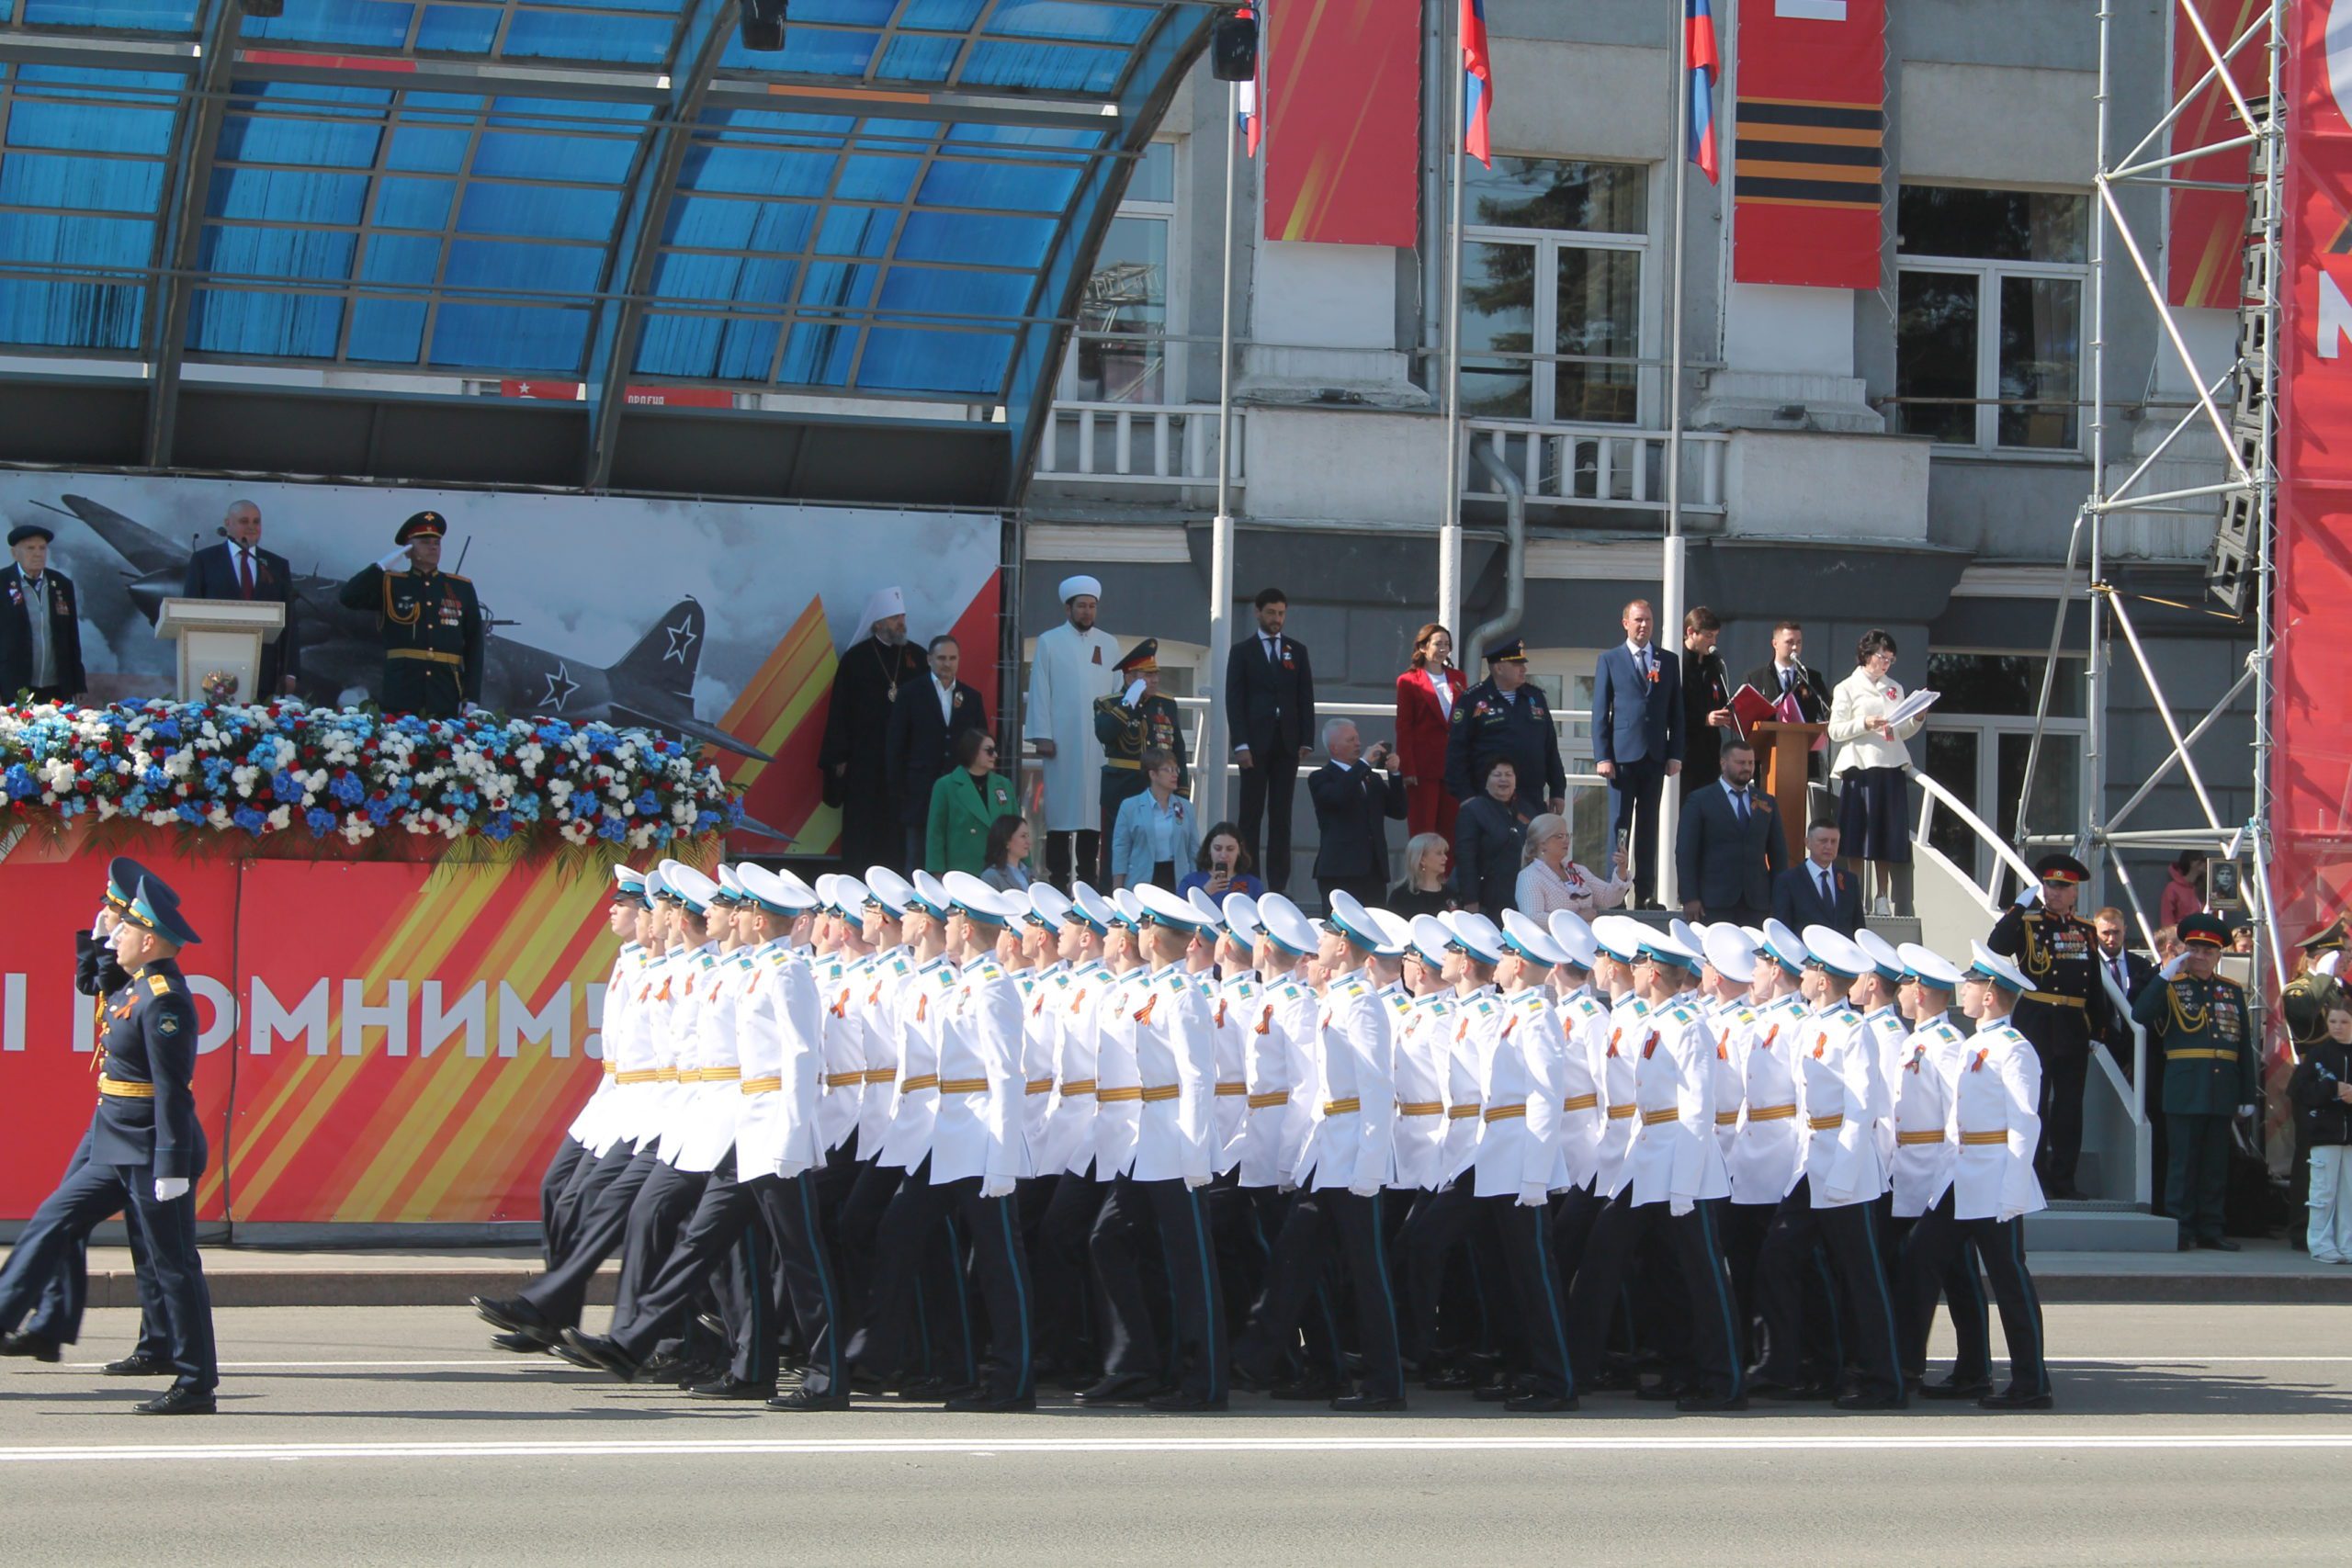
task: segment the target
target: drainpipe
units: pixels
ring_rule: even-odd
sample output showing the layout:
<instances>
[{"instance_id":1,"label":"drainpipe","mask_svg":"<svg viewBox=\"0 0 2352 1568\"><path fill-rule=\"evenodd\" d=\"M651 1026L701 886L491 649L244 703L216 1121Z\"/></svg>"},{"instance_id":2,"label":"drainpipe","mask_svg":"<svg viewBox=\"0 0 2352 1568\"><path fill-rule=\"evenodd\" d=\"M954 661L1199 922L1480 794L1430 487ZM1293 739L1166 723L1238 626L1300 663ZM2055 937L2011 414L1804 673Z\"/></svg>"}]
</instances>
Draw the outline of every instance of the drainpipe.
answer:
<instances>
[{"instance_id":1,"label":"drainpipe","mask_svg":"<svg viewBox=\"0 0 2352 1568\"><path fill-rule=\"evenodd\" d=\"M1496 456L1488 445L1475 441L1468 445L1471 461L1505 491L1507 513L1506 596L1502 613L1476 627L1462 646L1460 661L1464 669L1480 669L1487 647L1521 630L1525 603L1526 510L1524 485L1520 476Z\"/></svg>"}]
</instances>

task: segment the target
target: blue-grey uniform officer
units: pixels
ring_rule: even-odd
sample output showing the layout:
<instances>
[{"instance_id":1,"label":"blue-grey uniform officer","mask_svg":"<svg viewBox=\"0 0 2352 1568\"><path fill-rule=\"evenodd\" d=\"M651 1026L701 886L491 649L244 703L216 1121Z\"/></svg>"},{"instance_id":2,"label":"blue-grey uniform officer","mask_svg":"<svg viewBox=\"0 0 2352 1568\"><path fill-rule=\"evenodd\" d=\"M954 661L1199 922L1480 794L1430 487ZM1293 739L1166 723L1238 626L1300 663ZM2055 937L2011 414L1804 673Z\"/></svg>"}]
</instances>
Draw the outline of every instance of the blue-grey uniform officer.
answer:
<instances>
[{"instance_id":1,"label":"blue-grey uniform officer","mask_svg":"<svg viewBox=\"0 0 2352 1568\"><path fill-rule=\"evenodd\" d=\"M1458 800L1468 802L1481 793L1487 762L1499 756L1511 761L1517 773L1518 805L1530 815L1560 810L1566 795L1566 776L1558 748L1556 728L1544 694L1528 681L1527 658L1521 639L1515 638L1487 649L1488 678L1454 701L1446 750L1445 786Z\"/></svg>"},{"instance_id":2,"label":"blue-grey uniform officer","mask_svg":"<svg viewBox=\"0 0 2352 1568\"><path fill-rule=\"evenodd\" d=\"M162 1316L164 1353L175 1381L164 1393L133 1407L142 1415L212 1414L218 1376L209 1297L197 1250L194 1181L203 1172L208 1152L192 1096L198 1021L177 953L200 940L185 919L169 887L151 874L143 877L117 924L112 947L129 983L107 1011L98 1101L88 1138L88 1156L37 1210L0 1273L0 1327L17 1325L74 1247L84 1246L96 1224L125 1210L146 1242L143 1271Z\"/></svg>"},{"instance_id":3,"label":"blue-grey uniform officer","mask_svg":"<svg viewBox=\"0 0 2352 1568\"><path fill-rule=\"evenodd\" d=\"M62 1345L77 1342L87 1295L86 1243L78 1243L67 1249L21 1330L0 1337L0 1356L17 1356L52 1363L60 1360ZM129 977L115 960L110 933L147 872L131 857L117 856L110 861L103 905L91 931L76 931L76 991L92 998L97 1023L93 1038L103 1036L106 1010L129 984ZM156 1376L169 1370L163 1348L160 1313L155 1307L145 1265L143 1240L134 1221L125 1226L142 1306L141 1332L130 1356L106 1364L102 1371L109 1376ZM70 1179L89 1159L91 1139L87 1132L70 1157L65 1174Z\"/></svg>"}]
</instances>

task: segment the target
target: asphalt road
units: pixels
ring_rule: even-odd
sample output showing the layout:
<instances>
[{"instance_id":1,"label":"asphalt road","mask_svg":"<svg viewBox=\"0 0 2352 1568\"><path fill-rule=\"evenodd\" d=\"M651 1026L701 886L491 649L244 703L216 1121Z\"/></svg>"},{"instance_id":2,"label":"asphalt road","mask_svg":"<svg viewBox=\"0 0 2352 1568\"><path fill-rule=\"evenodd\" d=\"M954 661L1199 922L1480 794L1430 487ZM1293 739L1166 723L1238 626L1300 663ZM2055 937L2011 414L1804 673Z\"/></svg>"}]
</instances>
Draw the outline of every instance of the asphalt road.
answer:
<instances>
[{"instance_id":1,"label":"asphalt road","mask_svg":"<svg viewBox=\"0 0 2352 1568\"><path fill-rule=\"evenodd\" d=\"M228 1564L960 1563L1467 1565L1606 1562L1926 1564L2341 1564L2352 1557L2352 1509L2344 1478L2352 1451L2352 1344L2336 1306L2054 1306L2058 1411L2025 1416L1931 1407L1870 1418L1815 1409L1696 1418L1605 1395L1571 1416L1521 1418L1457 1396L1418 1395L1408 1415L1350 1418L1244 1397L1222 1418L1081 1412L1059 1404L1034 1416L961 1417L876 1401L846 1414L797 1416L708 1404L496 1353L466 1313L424 1308L246 1309L222 1312L223 1415L164 1423L126 1414L143 1389L96 1376L96 1362L127 1346L132 1314L100 1310L64 1365L0 1369L0 1562Z\"/></svg>"}]
</instances>

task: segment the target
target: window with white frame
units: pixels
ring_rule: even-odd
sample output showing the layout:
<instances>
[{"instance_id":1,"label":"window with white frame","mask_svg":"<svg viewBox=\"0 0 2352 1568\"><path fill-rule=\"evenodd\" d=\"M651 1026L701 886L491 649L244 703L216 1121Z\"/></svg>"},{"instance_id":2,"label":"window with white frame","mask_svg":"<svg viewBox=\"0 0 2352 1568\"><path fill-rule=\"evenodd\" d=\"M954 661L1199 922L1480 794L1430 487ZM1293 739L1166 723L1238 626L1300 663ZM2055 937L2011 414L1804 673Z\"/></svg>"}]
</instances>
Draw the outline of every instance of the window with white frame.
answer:
<instances>
[{"instance_id":1,"label":"window with white frame","mask_svg":"<svg viewBox=\"0 0 2352 1568\"><path fill-rule=\"evenodd\" d=\"M1905 185L1899 193L1895 430L1949 446L1984 450L2076 452L2082 446L2083 337L2090 198L2082 195Z\"/></svg>"},{"instance_id":2,"label":"window with white frame","mask_svg":"<svg viewBox=\"0 0 2352 1568\"><path fill-rule=\"evenodd\" d=\"M1170 346L1171 257L1178 255L1177 142L1159 140L1149 143L1137 163L1080 299L1076 331L1060 381L1058 396L1064 401L1153 404L1182 397L1182 380Z\"/></svg>"},{"instance_id":3,"label":"window with white frame","mask_svg":"<svg viewBox=\"0 0 2352 1568\"><path fill-rule=\"evenodd\" d=\"M1638 423L1644 267L1649 244L1647 173L1642 165L1498 155L1491 169L1466 163L1461 336L1463 408L1470 417L1554 423Z\"/></svg>"}]
</instances>

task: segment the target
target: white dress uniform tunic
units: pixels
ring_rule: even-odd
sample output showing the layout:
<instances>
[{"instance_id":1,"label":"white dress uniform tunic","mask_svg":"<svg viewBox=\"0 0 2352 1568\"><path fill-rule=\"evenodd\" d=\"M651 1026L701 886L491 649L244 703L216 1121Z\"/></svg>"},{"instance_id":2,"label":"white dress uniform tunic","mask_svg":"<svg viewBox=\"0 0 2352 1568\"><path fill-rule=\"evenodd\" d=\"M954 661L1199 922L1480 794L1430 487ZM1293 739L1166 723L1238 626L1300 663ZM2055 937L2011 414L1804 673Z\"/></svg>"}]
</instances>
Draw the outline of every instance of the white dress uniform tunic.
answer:
<instances>
[{"instance_id":1,"label":"white dress uniform tunic","mask_svg":"<svg viewBox=\"0 0 2352 1568\"><path fill-rule=\"evenodd\" d=\"M1100 1002L1116 981L1112 970L1098 960L1071 974L1067 995L1052 1008L1057 1045L1057 1088L1049 1120L1049 1137L1039 1168L1087 1177L1093 1168L1096 1140L1097 1050Z\"/></svg>"},{"instance_id":2,"label":"white dress uniform tunic","mask_svg":"<svg viewBox=\"0 0 2352 1568\"><path fill-rule=\"evenodd\" d=\"M1952 1179L1955 1148L1949 1133L1951 1086L1965 1037L1941 1014L1912 1032L1901 1044L1892 1077L1894 1088L1894 1148L1891 1168L1892 1213L1897 1218L1917 1218L1949 1189Z\"/></svg>"},{"instance_id":3,"label":"white dress uniform tunic","mask_svg":"<svg viewBox=\"0 0 2352 1568\"><path fill-rule=\"evenodd\" d=\"M1446 1133L1445 1099L1448 1046L1437 1020L1443 1004L1442 998L1414 998L1396 987L1380 993L1388 1010L1395 1042L1396 1174L1392 1186L1406 1190L1431 1190L1440 1184Z\"/></svg>"},{"instance_id":4,"label":"white dress uniform tunic","mask_svg":"<svg viewBox=\"0 0 2352 1568\"><path fill-rule=\"evenodd\" d=\"M940 1036L958 977L956 966L944 956L934 958L907 977L896 998L899 1054L898 1090L880 1158L883 1165L914 1172L930 1152L938 1105Z\"/></svg>"},{"instance_id":5,"label":"white dress uniform tunic","mask_svg":"<svg viewBox=\"0 0 2352 1568\"><path fill-rule=\"evenodd\" d=\"M680 1077L682 1130L675 1164L683 1172L712 1173L734 1146L743 1100L736 1016L740 1002L757 985L757 949L741 949L724 955L700 976L695 1038L682 1052Z\"/></svg>"},{"instance_id":6,"label":"white dress uniform tunic","mask_svg":"<svg viewBox=\"0 0 2352 1568\"><path fill-rule=\"evenodd\" d=\"M1555 1144L1557 1156L1553 1183L1556 1191L1584 1189L1595 1181L1601 1142L1609 1123L1601 1083L1595 1071L1596 1035L1605 1035L1609 1013L1588 987L1579 987L1562 997L1555 1009L1562 1032L1564 1056L1561 1072L1563 1114ZM1605 1038L1597 1048L1605 1052Z\"/></svg>"},{"instance_id":7,"label":"white dress uniform tunic","mask_svg":"<svg viewBox=\"0 0 2352 1568\"><path fill-rule=\"evenodd\" d=\"M1801 998L1792 994L1777 998L1754 1013L1741 1057L1743 1095L1742 1116L1727 1157L1734 1204L1770 1206L1778 1204L1794 1187L1803 1169L1804 1145L1800 1127L1795 1061L1797 1040L1807 1011Z\"/></svg>"},{"instance_id":8,"label":"white dress uniform tunic","mask_svg":"<svg viewBox=\"0 0 2352 1568\"><path fill-rule=\"evenodd\" d=\"M1251 1090L1249 1070L1250 1047L1258 1016L1259 985L1255 970L1243 970L1213 984L1209 993L1216 1053L1215 1126L1216 1172L1221 1176L1238 1168L1241 1156Z\"/></svg>"},{"instance_id":9,"label":"white dress uniform tunic","mask_svg":"<svg viewBox=\"0 0 2352 1568\"><path fill-rule=\"evenodd\" d=\"M1736 999L1713 1004L1706 1009L1706 1021L1714 1037L1714 1117L1717 1140L1727 1163L1736 1142L1745 1092L1744 1061L1751 1043L1751 1029L1757 1014L1745 1001Z\"/></svg>"},{"instance_id":10,"label":"white dress uniform tunic","mask_svg":"<svg viewBox=\"0 0 2352 1568\"><path fill-rule=\"evenodd\" d=\"M867 1153L860 1134L866 1095L865 1014L854 1005L854 989L865 983L870 958L837 953L808 960L808 979L819 1002L818 1021L822 1041L821 1094L818 1101L818 1137L826 1154L860 1136L860 1153Z\"/></svg>"},{"instance_id":11,"label":"white dress uniform tunic","mask_svg":"<svg viewBox=\"0 0 2352 1568\"><path fill-rule=\"evenodd\" d=\"M865 1078L859 1116L859 1158L877 1160L889 1134L897 1100L899 1057L899 1000L915 972L910 949L902 943L871 955L858 967L857 978L850 984L849 1007L857 1018L864 1054Z\"/></svg>"},{"instance_id":12,"label":"white dress uniform tunic","mask_svg":"<svg viewBox=\"0 0 2352 1568\"><path fill-rule=\"evenodd\" d=\"M1910 1031L1897 1008L1890 1004L1862 1014L1861 1026L1872 1047L1868 1057L1871 1074L1871 1102L1874 1130L1880 1142L1882 1168L1891 1172L1896 1143L1894 1122L1895 1075Z\"/></svg>"},{"instance_id":13,"label":"white dress uniform tunic","mask_svg":"<svg viewBox=\"0 0 2352 1568\"><path fill-rule=\"evenodd\" d=\"M1634 1054L1636 1130L1620 1179L1619 1190L1628 1192L1634 1206L1668 1202L1693 1202L1729 1196L1729 1182L1714 1130L1715 1060L1713 1037L1696 1009L1679 1001L1649 1013Z\"/></svg>"},{"instance_id":14,"label":"white dress uniform tunic","mask_svg":"<svg viewBox=\"0 0 2352 1568\"><path fill-rule=\"evenodd\" d=\"M1022 1000L1022 1069L1023 1079L1022 1118L1032 1175L1057 1175L1060 1168L1046 1164L1056 1088L1058 1044L1055 1004L1067 989L1068 966L1057 960L1044 968L1016 976Z\"/></svg>"},{"instance_id":15,"label":"white dress uniform tunic","mask_svg":"<svg viewBox=\"0 0 2352 1568\"><path fill-rule=\"evenodd\" d=\"M1214 1136L1216 1043L1211 1006L1195 977L1171 964L1129 992L1132 1048L1141 1089L1133 1156L1128 1171L1137 1182L1182 1180L1190 1185L1204 1185L1215 1172L1216 1150Z\"/></svg>"},{"instance_id":16,"label":"white dress uniform tunic","mask_svg":"<svg viewBox=\"0 0 2352 1568\"><path fill-rule=\"evenodd\" d=\"M673 1001L655 1033L656 1082L661 1093L654 1131L658 1138L657 1156L664 1165L677 1166L690 1126L690 1115L700 1082L685 1075L697 1066L700 1021L705 1004L717 983L721 958L715 942L683 955L673 968Z\"/></svg>"},{"instance_id":17,"label":"white dress uniform tunic","mask_svg":"<svg viewBox=\"0 0 2352 1568\"><path fill-rule=\"evenodd\" d=\"M1629 991L1610 1009L1605 1018L1589 1031L1588 1042L1605 1119L1595 1154L1596 1192L1606 1197L1622 1187L1621 1174L1636 1129L1635 1078L1638 1049L1648 1030L1649 1006Z\"/></svg>"},{"instance_id":18,"label":"white dress uniform tunic","mask_svg":"<svg viewBox=\"0 0 2352 1568\"><path fill-rule=\"evenodd\" d=\"M607 1049L619 1063L615 1083L619 1091L599 1129L599 1142L592 1148L600 1157L617 1144L639 1145L649 1138L658 1138L662 1086L657 1082L656 1039L667 1009L676 953L650 956L639 971L634 997L616 1040L608 1034Z\"/></svg>"},{"instance_id":19,"label":"white dress uniform tunic","mask_svg":"<svg viewBox=\"0 0 2352 1568\"><path fill-rule=\"evenodd\" d=\"M1319 1191L1338 1188L1374 1190L1392 1185L1396 1178L1394 1033L1390 1009L1361 969L1331 982L1326 993L1313 1119L1296 1174L1297 1184Z\"/></svg>"},{"instance_id":20,"label":"white dress uniform tunic","mask_svg":"<svg viewBox=\"0 0 2352 1568\"><path fill-rule=\"evenodd\" d=\"M934 1009L943 1015L932 1035L939 1082L928 1146L931 1181L937 1186L972 1177L1010 1180L1032 1175L1026 1128L1023 1024L1025 1014L1018 984L992 955L982 953L957 971L946 965L952 982Z\"/></svg>"},{"instance_id":21,"label":"white dress uniform tunic","mask_svg":"<svg viewBox=\"0 0 2352 1568\"><path fill-rule=\"evenodd\" d=\"M610 1145L602 1130L622 1097L623 1087L618 1083L620 1043L628 1032L629 1010L635 998L639 979L649 955L639 942L625 943L616 953L604 989L599 1021L601 1066L596 1089L568 1127L566 1134L591 1151Z\"/></svg>"},{"instance_id":22,"label":"white dress uniform tunic","mask_svg":"<svg viewBox=\"0 0 2352 1568\"><path fill-rule=\"evenodd\" d=\"M1499 998L1495 1019L1480 1019L1484 1047L1481 1073L1482 1127L1474 1161L1474 1197L1508 1197L1528 1202L1548 1194L1555 1179L1565 1096L1564 1065L1566 1049L1556 1016L1542 987L1528 987Z\"/></svg>"},{"instance_id":23,"label":"white dress uniform tunic","mask_svg":"<svg viewBox=\"0 0 2352 1568\"><path fill-rule=\"evenodd\" d=\"M737 1177L744 1182L770 1174L791 1179L822 1163L827 1111L839 1092L825 1089L831 1013L821 1003L810 952L777 941L752 953L748 984L735 1009L741 1079L734 1087L741 1104L736 1132Z\"/></svg>"},{"instance_id":24,"label":"white dress uniform tunic","mask_svg":"<svg viewBox=\"0 0 2352 1568\"><path fill-rule=\"evenodd\" d=\"M1314 1129L1320 1102L1316 1097L1321 1073L1323 1004L1321 998L1295 974L1268 987L1275 1001L1271 1026L1281 1041L1290 1097L1281 1109L1278 1186L1301 1185L1300 1168Z\"/></svg>"},{"instance_id":25,"label":"white dress uniform tunic","mask_svg":"<svg viewBox=\"0 0 2352 1568\"><path fill-rule=\"evenodd\" d=\"M1142 1081L1136 1061L1136 1016L1148 1004L1149 977L1139 966L1118 976L1106 990L1098 1008L1095 1038L1096 1112L1094 1121L1095 1176L1105 1181L1128 1173L1133 1166L1139 1127Z\"/></svg>"},{"instance_id":26,"label":"white dress uniform tunic","mask_svg":"<svg viewBox=\"0 0 2352 1568\"><path fill-rule=\"evenodd\" d=\"M1851 1009L1839 1005L1808 1017L1799 1033L1802 1097L1808 1134L1802 1168L1810 1183L1812 1205L1817 1209L1873 1201L1885 1190L1884 1169L1875 1123L1873 1098L1875 1043Z\"/></svg>"},{"instance_id":27,"label":"white dress uniform tunic","mask_svg":"<svg viewBox=\"0 0 2352 1568\"><path fill-rule=\"evenodd\" d=\"M1479 1046L1471 1040L1466 1008L1474 1005L1478 994L1468 999L1450 992L1420 999L1431 1015L1421 1027L1433 1034L1442 1053L1446 1107L1445 1134L1439 1158L1436 1185L1442 1187L1468 1170L1474 1161L1483 1122L1483 1058Z\"/></svg>"},{"instance_id":28,"label":"white dress uniform tunic","mask_svg":"<svg viewBox=\"0 0 2352 1568\"><path fill-rule=\"evenodd\" d=\"M1306 1091L1295 1089L1293 1038L1306 1032L1314 998L1287 975L1260 986L1244 1032L1244 1076L1249 1090L1236 1167L1238 1184L1246 1188L1275 1188L1287 1181L1296 1155L1287 1137L1295 1104Z\"/></svg>"}]
</instances>

